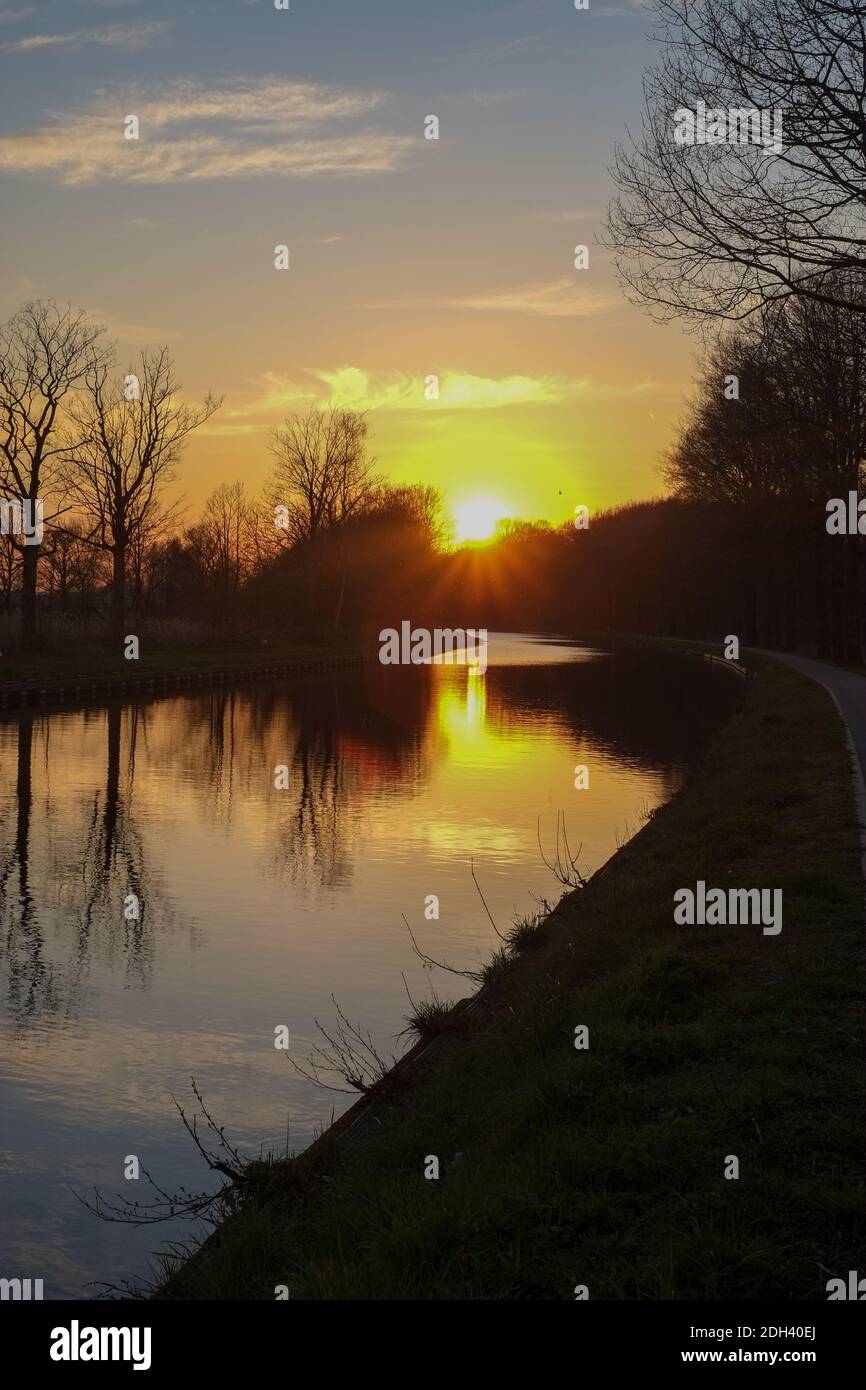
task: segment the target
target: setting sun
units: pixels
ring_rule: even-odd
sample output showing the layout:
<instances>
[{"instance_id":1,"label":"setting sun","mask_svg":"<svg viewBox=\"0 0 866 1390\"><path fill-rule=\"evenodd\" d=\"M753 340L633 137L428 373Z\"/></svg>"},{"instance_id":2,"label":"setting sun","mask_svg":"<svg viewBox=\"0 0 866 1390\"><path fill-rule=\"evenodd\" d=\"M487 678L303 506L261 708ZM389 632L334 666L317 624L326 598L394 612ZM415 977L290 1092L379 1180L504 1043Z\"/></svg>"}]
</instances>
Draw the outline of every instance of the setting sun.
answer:
<instances>
[{"instance_id":1,"label":"setting sun","mask_svg":"<svg viewBox=\"0 0 866 1390\"><path fill-rule=\"evenodd\" d=\"M459 543L489 540L493 535L497 525L507 514L506 508L497 500L489 497L475 497L457 505L454 509L456 528L456 537Z\"/></svg>"}]
</instances>

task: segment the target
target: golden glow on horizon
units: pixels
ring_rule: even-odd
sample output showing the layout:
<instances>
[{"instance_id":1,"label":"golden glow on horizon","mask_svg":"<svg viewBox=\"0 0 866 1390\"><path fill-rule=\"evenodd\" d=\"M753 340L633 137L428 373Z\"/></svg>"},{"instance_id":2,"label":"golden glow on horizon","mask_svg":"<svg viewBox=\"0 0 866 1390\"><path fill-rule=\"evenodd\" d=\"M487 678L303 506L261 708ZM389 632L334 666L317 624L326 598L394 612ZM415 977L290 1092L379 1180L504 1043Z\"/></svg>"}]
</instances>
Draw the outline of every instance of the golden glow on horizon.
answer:
<instances>
[{"instance_id":1,"label":"golden glow on horizon","mask_svg":"<svg viewBox=\"0 0 866 1390\"><path fill-rule=\"evenodd\" d=\"M507 516L507 509L496 499L484 496L477 496L458 504L454 509L457 542L486 541L493 537L497 524Z\"/></svg>"}]
</instances>

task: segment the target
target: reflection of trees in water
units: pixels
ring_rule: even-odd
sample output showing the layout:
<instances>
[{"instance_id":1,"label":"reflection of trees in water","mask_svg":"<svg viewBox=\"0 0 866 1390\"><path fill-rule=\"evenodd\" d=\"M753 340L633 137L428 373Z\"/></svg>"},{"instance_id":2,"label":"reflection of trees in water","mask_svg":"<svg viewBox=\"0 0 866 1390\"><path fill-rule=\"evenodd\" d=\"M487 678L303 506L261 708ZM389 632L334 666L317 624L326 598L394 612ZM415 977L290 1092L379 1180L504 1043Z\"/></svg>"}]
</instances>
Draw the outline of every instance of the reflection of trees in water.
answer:
<instances>
[{"instance_id":1,"label":"reflection of trees in water","mask_svg":"<svg viewBox=\"0 0 866 1390\"><path fill-rule=\"evenodd\" d=\"M103 713L106 733L105 785L79 802L74 816L65 802L58 815L49 775L52 720L25 714L18 722L15 833L0 862L0 926L7 965L7 987L12 1015L20 1022L39 1014L75 1012L88 970L95 959L113 964L122 959L127 983L145 989L150 981L156 927L171 921L171 913L149 868L133 805L137 716L135 709L126 710L127 738L123 744L124 710L113 704ZM47 923L61 923L60 939L69 942L61 927L69 925L74 932L70 955L63 961L53 961L46 947ZM37 729L37 748L41 748L45 787L34 814L33 772L34 724ZM141 903L139 920L125 920L123 899L133 892ZM82 735L94 719L81 716Z\"/></svg>"},{"instance_id":2,"label":"reflection of trees in water","mask_svg":"<svg viewBox=\"0 0 866 1390\"><path fill-rule=\"evenodd\" d=\"M345 885L352 876L352 829L362 804L372 797L419 790L429 774L431 693L430 672L396 672L390 683L391 697L383 707L371 700L367 677L360 670L296 681L189 696L158 708L148 734L148 757L183 772L184 784L195 790L202 813L209 823L231 826L241 812L252 811L263 833L268 872L308 887ZM282 763L289 767L288 789L275 790L275 768Z\"/></svg>"},{"instance_id":3,"label":"reflection of trees in water","mask_svg":"<svg viewBox=\"0 0 866 1390\"><path fill-rule=\"evenodd\" d=\"M351 829L363 804L380 793L415 792L427 779L430 761L426 732L430 714L430 681L425 681L426 700L416 708L417 723L398 723L371 705L361 672L347 680L333 679L298 686L289 692L292 708L291 755L277 760L289 763L289 791L274 794L278 797L270 857L271 871L278 875L288 873L293 881L308 886L336 887L350 882L352 866Z\"/></svg>"},{"instance_id":4,"label":"reflection of trees in water","mask_svg":"<svg viewBox=\"0 0 866 1390\"><path fill-rule=\"evenodd\" d=\"M437 756L438 729L433 705L447 686L426 668L382 668L369 669L133 705L115 705L74 716L23 714L16 730L0 725L0 750L17 758L15 779L0 776L0 795L7 802L0 827L0 932L12 1015L22 1021L36 1014L73 1012L94 958L122 967L130 984L145 989L153 971L157 932L172 920L143 841L134 792L144 773L195 799L195 813L205 824L254 829L269 875L308 887L344 887L351 879L355 830L364 809L379 797L412 796L424 789ZM486 720L491 724L528 726L553 719L591 746L624 764L663 772L681 765L729 710L738 690L736 682L713 669L661 655L621 653L598 661L545 667L491 668L486 675ZM89 730L105 731L104 784L76 797L66 788L91 762ZM126 921L122 899L132 892L141 900L141 919ZM275 766L289 767L289 788L274 789ZM51 949L53 931L67 952L61 962ZM70 737L78 741L70 757L56 751ZM138 789L143 806L153 806L150 785Z\"/></svg>"},{"instance_id":5,"label":"reflection of trees in water","mask_svg":"<svg viewBox=\"0 0 866 1390\"><path fill-rule=\"evenodd\" d=\"M285 873L298 885L333 887L347 883L352 876L347 812L357 790L355 769L339 755L336 742L319 731L308 739L304 737L301 724L296 730L293 750L287 761L290 771L290 789L274 794L279 796L272 822L268 859L271 872L279 876Z\"/></svg>"},{"instance_id":6,"label":"reflection of trees in water","mask_svg":"<svg viewBox=\"0 0 866 1390\"><path fill-rule=\"evenodd\" d=\"M99 956L115 962L120 955L124 961L127 981L143 988L149 984L153 966L156 923L164 927L171 917L170 908L160 893L155 876L147 872L145 849L134 811L135 762L140 713L135 706L122 707L118 704L109 706L106 715L106 776L104 793L96 792L89 798L78 890L72 909L78 922L74 966L78 978L84 973L99 936ZM123 899L133 893L140 903L140 918L126 919ZM122 732L126 722L126 739Z\"/></svg>"},{"instance_id":7,"label":"reflection of trees in water","mask_svg":"<svg viewBox=\"0 0 866 1390\"><path fill-rule=\"evenodd\" d=\"M693 658L676 656L670 653L622 649L593 661L554 665L544 668L525 666L493 668L488 672L488 717L524 721L553 716L568 723L578 742L585 742L623 764L647 771L677 768L702 752L711 736L729 714L741 692L739 682L729 674Z\"/></svg>"},{"instance_id":8,"label":"reflection of trees in water","mask_svg":"<svg viewBox=\"0 0 866 1390\"><path fill-rule=\"evenodd\" d=\"M17 766L14 816L4 816L4 825L15 825L11 845L4 846L2 868L0 872L0 925L7 978L7 990L11 1014L17 1021L38 1013L54 1013L62 1009L62 1000L56 985L53 966L47 957L45 943L32 890L30 863L30 841L31 837L33 714L25 714L17 724Z\"/></svg>"}]
</instances>

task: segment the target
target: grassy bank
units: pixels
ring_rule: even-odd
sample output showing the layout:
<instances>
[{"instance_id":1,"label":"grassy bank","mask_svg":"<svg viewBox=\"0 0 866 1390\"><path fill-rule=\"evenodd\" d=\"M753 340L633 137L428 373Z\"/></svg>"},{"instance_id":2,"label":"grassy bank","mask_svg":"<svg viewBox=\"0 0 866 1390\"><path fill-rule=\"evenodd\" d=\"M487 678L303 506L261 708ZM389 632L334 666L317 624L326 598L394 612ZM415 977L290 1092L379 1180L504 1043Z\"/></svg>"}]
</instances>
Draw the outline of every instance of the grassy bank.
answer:
<instances>
[{"instance_id":1,"label":"grassy bank","mask_svg":"<svg viewBox=\"0 0 866 1390\"><path fill-rule=\"evenodd\" d=\"M551 918L493 963L483 1002L419 1083L390 1092L374 1137L347 1153L319 1146L320 1161L255 1164L248 1169L239 1207L197 1255L170 1274L156 1296L173 1299L273 1299L275 1285L288 1284L292 1299L571 1299L581 1283L593 1299L825 1298L826 1279L861 1265L864 1222L864 906L854 802L842 726L827 693L790 670L758 661L742 706L687 787L583 891L568 895ZM700 879L709 885L783 888L784 924L780 936L763 936L760 927L680 927L673 925L673 892ZM439 1156L439 1180L422 1176L427 1155ZM589 1027L589 1050L573 1047L578 1024ZM728 1154L739 1157L739 1180L723 1177Z\"/></svg>"},{"instance_id":2,"label":"grassy bank","mask_svg":"<svg viewBox=\"0 0 866 1390\"><path fill-rule=\"evenodd\" d=\"M318 643L271 639L264 643L258 639L185 643L147 640L143 637L138 660L126 660L122 643L85 640L73 644L62 644L31 652L13 652L0 656L0 682L15 683L30 681L116 676L141 676L149 674L174 674L183 671L259 666L296 660L300 661L353 652L358 644L340 640Z\"/></svg>"}]
</instances>

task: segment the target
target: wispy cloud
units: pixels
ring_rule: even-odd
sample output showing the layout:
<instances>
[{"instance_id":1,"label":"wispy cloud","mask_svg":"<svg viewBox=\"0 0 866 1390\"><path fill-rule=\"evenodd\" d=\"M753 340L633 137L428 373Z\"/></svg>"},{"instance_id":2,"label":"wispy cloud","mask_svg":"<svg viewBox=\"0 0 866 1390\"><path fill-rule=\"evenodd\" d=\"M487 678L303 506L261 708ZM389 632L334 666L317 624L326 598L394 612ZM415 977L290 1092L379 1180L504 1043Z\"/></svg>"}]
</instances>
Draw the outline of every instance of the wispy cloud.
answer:
<instances>
[{"instance_id":1,"label":"wispy cloud","mask_svg":"<svg viewBox=\"0 0 866 1390\"><path fill-rule=\"evenodd\" d=\"M568 278L564 278L553 282L533 285L511 290L483 293L476 296L468 296L447 301L450 308L490 312L506 312L548 317L584 317L597 315L606 312L620 304L620 299L614 294L598 290L590 290Z\"/></svg>"},{"instance_id":2,"label":"wispy cloud","mask_svg":"<svg viewBox=\"0 0 866 1390\"><path fill-rule=\"evenodd\" d=\"M0 44L0 49L17 52L25 52L43 49L49 47L95 45L133 49L146 47L164 35L173 27L174 21L168 19L136 24L116 24L94 29L27 36Z\"/></svg>"},{"instance_id":3,"label":"wispy cloud","mask_svg":"<svg viewBox=\"0 0 866 1390\"><path fill-rule=\"evenodd\" d=\"M18 5L8 6L0 5L0 24L21 22L35 14L35 6L31 5Z\"/></svg>"},{"instance_id":4,"label":"wispy cloud","mask_svg":"<svg viewBox=\"0 0 866 1390\"><path fill-rule=\"evenodd\" d=\"M587 317L601 314L621 306L622 299L614 293L600 290L591 290L569 278L563 278L555 281L498 291L487 291L444 299L400 299L368 305L369 308L466 310L481 312L505 312L546 317Z\"/></svg>"},{"instance_id":5,"label":"wispy cloud","mask_svg":"<svg viewBox=\"0 0 866 1390\"><path fill-rule=\"evenodd\" d=\"M328 129L329 124L367 116L385 101L382 92L347 92L284 79L266 78L212 87L190 80L177 81L158 89L100 93L88 110L54 118L51 124L0 139L0 167L7 172L48 172L70 185L108 180L150 184L269 175L359 174L394 170L418 143L418 138L366 128L348 134ZM122 126L127 113L139 117L140 139L125 140Z\"/></svg>"},{"instance_id":6,"label":"wispy cloud","mask_svg":"<svg viewBox=\"0 0 866 1390\"><path fill-rule=\"evenodd\" d=\"M467 105L472 107L487 108L496 107L513 100L525 99L529 94L526 88L508 88L489 89L474 88L461 92L449 92L445 98L449 105Z\"/></svg>"},{"instance_id":7,"label":"wispy cloud","mask_svg":"<svg viewBox=\"0 0 866 1390\"><path fill-rule=\"evenodd\" d=\"M570 379L550 374L537 376L517 375L491 379L457 368L442 368L435 373L439 383L439 399L431 400L425 395L426 378L397 371L375 374L360 367L348 365L336 368L311 370L308 383L267 372L256 384L256 392L247 402L223 411L220 427L236 432L248 432L256 427L233 423L258 417L264 423L271 417L319 406L338 405L343 408L367 411L423 412L430 416L443 411L487 410L532 406L550 406L575 398L626 399L655 393L658 389L651 381L629 384L595 382L591 378Z\"/></svg>"},{"instance_id":8,"label":"wispy cloud","mask_svg":"<svg viewBox=\"0 0 866 1390\"><path fill-rule=\"evenodd\" d=\"M441 410L486 409L523 405L553 404L569 395L568 383L549 377L512 376L505 378L486 378L459 370L447 369L436 373L439 380L439 395L434 404ZM434 403L425 397L425 379L398 373L376 378L358 367L343 367L332 371L323 370L315 373L327 389L328 400L348 408L360 410L429 410Z\"/></svg>"},{"instance_id":9,"label":"wispy cloud","mask_svg":"<svg viewBox=\"0 0 866 1390\"><path fill-rule=\"evenodd\" d=\"M367 115L383 104L385 97L381 91L349 92L273 77L258 80L211 87L191 79L180 80L151 94L140 92L133 107L148 126L162 130L175 125L222 121L243 128L284 134L292 130L308 129L326 121Z\"/></svg>"},{"instance_id":10,"label":"wispy cloud","mask_svg":"<svg viewBox=\"0 0 866 1390\"><path fill-rule=\"evenodd\" d=\"M502 59L521 58L528 54L536 53L545 46L545 36L540 33L533 33L507 38L497 39L483 48L476 50L472 57L482 57L493 60Z\"/></svg>"},{"instance_id":11,"label":"wispy cloud","mask_svg":"<svg viewBox=\"0 0 866 1390\"><path fill-rule=\"evenodd\" d=\"M262 426L255 424L228 424L218 413L199 429L198 433L200 437L215 437L238 438L260 434Z\"/></svg>"}]
</instances>

